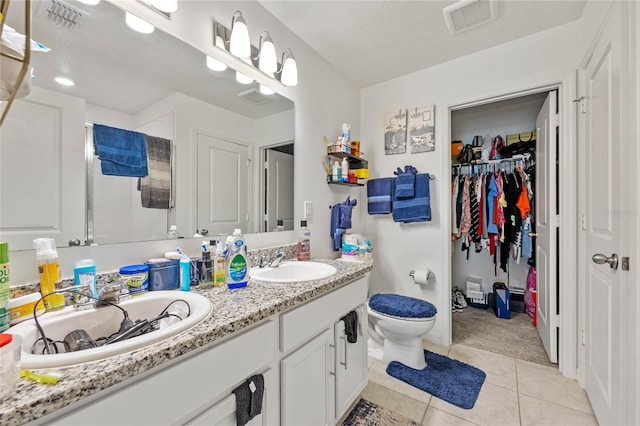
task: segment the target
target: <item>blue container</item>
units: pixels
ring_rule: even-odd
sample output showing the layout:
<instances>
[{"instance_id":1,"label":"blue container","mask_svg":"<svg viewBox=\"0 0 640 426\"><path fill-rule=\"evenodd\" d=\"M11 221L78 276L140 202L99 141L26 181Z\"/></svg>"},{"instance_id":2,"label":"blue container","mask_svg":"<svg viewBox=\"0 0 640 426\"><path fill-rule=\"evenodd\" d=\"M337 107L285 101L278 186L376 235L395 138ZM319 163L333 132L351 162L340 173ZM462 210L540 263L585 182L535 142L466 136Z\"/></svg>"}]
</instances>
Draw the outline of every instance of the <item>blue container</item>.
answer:
<instances>
[{"instance_id":1,"label":"blue container","mask_svg":"<svg viewBox=\"0 0 640 426\"><path fill-rule=\"evenodd\" d=\"M144 264L138 264L134 265L130 265L119 268L120 280L121 285L127 286L130 294L135 296L147 292L149 289L149 281L148 277L149 269L148 265Z\"/></svg>"},{"instance_id":2,"label":"blue container","mask_svg":"<svg viewBox=\"0 0 640 426\"><path fill-rule=\"evenodd\" d=\"M157 263L146 263L149 267L149 290L153 291L164 290L173 290L178 289L180 285L179 264L179 260L166 260L168 261Z\"/></svg>"}]
</instances>

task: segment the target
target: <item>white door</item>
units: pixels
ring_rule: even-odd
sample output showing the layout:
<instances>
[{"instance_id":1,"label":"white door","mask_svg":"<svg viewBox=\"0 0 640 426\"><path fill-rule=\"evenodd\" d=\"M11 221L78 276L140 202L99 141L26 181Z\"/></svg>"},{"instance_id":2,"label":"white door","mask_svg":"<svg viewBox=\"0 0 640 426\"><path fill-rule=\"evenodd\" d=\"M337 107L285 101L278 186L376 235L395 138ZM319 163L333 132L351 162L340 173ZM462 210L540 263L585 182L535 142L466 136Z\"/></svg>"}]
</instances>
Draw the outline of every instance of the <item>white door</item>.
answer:
<instances>
[{"instance_id":1,"label":"white door","mask_svg":"<svg viewBox=\"0 0 640 426\"><path fill-rule=\"evenodd\" d=\"M196 135L197 151L197 229L201 231L206 228L208 235L225 234L231 234L235 228L239 228L245 233L252 232L248 227L249 223L248 202L248 183L249 179L248 146L223 140L200 133Z\"/></svg>"},{"instance_id":2,"label":"white door","mask_svg":"<svg viewBox=\"0 0 640 426\"><path fill-rule=\"evenodd\" d=\"M579 281L584 283L585 299L584 342L585 346L585 387L595 413L600 424L622 424L621 410L622 388L625 375L635 372L637 365L628 365L629 369L623 373L621 351L624 321L620 314L624 302L622 298L622 287L627 273L621 271L620 266L612 267L607 263L601 264L594 263L592 257L598 253L607 258L624 255L627 242L628 216L620 213L628 211L628 201L621 192L626 186L622 177L627 175L625 153L628 149L628 135L624 129L626 108L620 108L624 103L625 89L620 85L623 81L620 25L622 21L615 6L585 70L585 85L586 113L582 115L585 129L583 142L584 157L580 184L584 198L582 224L579 243L580 248Z\"/></svg>"},{"instance_id":3,"label":"white door","mask_svg":"<svg viewBox=\"0 0 640 426\"><path fill-rule=\"evenodd\" d=\"M557 310L557 259L555 251L557 238L557 188L556 184L557 180L556 158L558 117L557 110L557 92L553 91L548 95L536 120L537 136L536 159L537 168L536 173L536 183L534 196L536 201L535 216L536 232L537 236L536 243L537 301L537 327L550 361L554 363L558 363L558 348L557 339L558 333Z\"/></svg>"},{"instance_id":4,"label":"white door","mask_svg":"<svg viewBox=\"0 0 640 426\"><path fill-rule=\"evenodd\" d=\"M293 172L294 156L289 154L269 149L266 150L267 160L266 165L267 169L266 178L266 227L265 232L273 231L276 227L278 218L283 220L284 230L294 230L293 215L293 181L294 177Z\"/></svg>"},{"instance_id":5,"label":"white door","mask_svg":"<svg viewBox=\"0 0 640 426\"><path fill-rule=\"evenodd\" d=\"M333 330L327 329L321 334L291 354L281 361L281 424L295 426L314 426L329 425L333 419L333 396L335 383L333 379L335 372L333 362L333 352L331 348L333 344Z\"/></svg>"},{"instance_id":6,"label":"white door","mask_svg":"<svg viewBox=\"0 0 640 426\"><path fill-rule=\"evenodd\" d=\"M85 145L84 100L42 89L34 88L29 96L15 101L0 131L0 240L9 242L10 250L33 249L32 239L42 237L55 239L57 247L68 246L71 239L85 240Z\"/></svg>"}]
</instances>

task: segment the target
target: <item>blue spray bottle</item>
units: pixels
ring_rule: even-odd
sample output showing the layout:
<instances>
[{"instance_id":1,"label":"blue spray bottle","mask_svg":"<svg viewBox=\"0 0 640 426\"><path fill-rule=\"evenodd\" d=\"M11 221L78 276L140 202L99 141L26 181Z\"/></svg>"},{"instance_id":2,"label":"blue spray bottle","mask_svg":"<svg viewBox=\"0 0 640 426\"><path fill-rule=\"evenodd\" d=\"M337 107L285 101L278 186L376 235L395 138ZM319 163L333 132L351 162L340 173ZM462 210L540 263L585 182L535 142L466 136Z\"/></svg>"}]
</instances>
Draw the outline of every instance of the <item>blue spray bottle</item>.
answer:
<instances>
[{"instance_id":1,"label":"blue spray bottle","mask_svg":"<svg viewBox=\"0 0 640 426\"><path fill-rule=\"evenodd\" d=\"M181 254L179 265L180 273L180 291L190 291L190 277L191 279L190 270L191 263L189 258L178 246L177 252Z\"/></svg>"}]
</instances>

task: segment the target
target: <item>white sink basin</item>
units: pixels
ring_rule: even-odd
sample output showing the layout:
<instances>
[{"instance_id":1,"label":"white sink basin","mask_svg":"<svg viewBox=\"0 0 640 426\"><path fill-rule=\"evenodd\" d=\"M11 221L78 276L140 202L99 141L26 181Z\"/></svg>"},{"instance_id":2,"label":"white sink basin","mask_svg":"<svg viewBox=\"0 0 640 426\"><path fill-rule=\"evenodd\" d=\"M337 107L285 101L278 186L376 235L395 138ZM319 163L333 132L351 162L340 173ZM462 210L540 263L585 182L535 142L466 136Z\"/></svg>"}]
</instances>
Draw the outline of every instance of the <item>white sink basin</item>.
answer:
<instances>
[{"instance_id":1,"label":"white sink basin","mask_svg":"<svg viewBox=\"0 0 640 426\"><path fill-rule=\"evenodd\" d=\"M309 261L303 261L299 262L289 262L283 263L274 268L252 268L250 274L250 278L261 281L287 283L296 282L300 282L323 279L332 276L337 272L336 268L330 265L322 263Z\"/></svg>"},{"instance_id":2,"label":"white sink basin","mask_svg":"<svg viewBox=\"0 0 640 426\"><path fill-rule=\"evenodd\" d=\"M80 329L85 330L93 340L110 336L118 332L125 313L115 307L107 306L74 312L70 306L61 311L43 314L38 320L47 338L58 342L59 353L42 354L43 344L38 344L38 354L32 354L31 349L34 342L41 337L33 319L17 324L5 332L22 336L21 368L32 369L70 366L105 358L139 349L176 335L195 326L208 316L212 309L211 303L206 297L193 293L174 291L153 291L122 302L118 305L127 311L131 321L156 319L171 302L180 299L186 301L190 308L190 315L182 320L139 336L97 347L64 353L65 347L62 341L69 332ZM174 309L179 305L186 311L186 305L182 302L175 302Z\"/></svg>"}]
</instances>

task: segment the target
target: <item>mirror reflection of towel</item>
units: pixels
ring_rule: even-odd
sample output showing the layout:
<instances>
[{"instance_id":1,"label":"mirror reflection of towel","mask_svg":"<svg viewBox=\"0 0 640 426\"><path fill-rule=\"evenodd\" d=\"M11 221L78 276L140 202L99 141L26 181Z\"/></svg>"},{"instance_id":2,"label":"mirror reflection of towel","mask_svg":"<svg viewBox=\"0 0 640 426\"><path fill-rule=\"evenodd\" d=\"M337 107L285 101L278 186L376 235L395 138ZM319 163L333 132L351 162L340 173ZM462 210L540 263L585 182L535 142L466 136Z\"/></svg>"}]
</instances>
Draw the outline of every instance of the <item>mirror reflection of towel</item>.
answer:
<instances>
[{"instance_id":1,"label":"mirror reflection of towel","mask_svg":"<svg viewBox=\"0 0 640 426\"><path fill-rule=\"evenodd\" d=\"M148 165L149 175L140 179L141 198L142 206L147 208L168 209L171 207L171 182L172 178L171 171L171 140L146 135L148 158Z\"/></svg>"},{"instance_id":2,"label":"mirror reflection of towel","mask_svg":"<svg viewBox=\"0 0 640 426\"><path fill-rule=\"evenodd\" d=\"M93 124L94 149L101 163L101 170L103 175L108 175L138 177L147 176L148 172L147 156L145 139L145 135L141 133L97 124Z\"/></svg>"}]
</instances>

